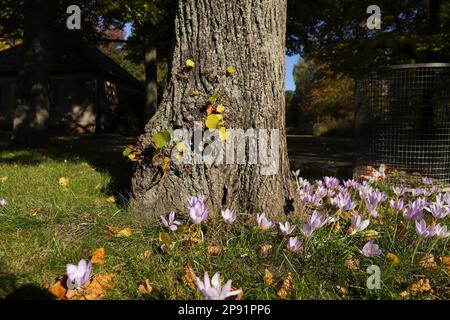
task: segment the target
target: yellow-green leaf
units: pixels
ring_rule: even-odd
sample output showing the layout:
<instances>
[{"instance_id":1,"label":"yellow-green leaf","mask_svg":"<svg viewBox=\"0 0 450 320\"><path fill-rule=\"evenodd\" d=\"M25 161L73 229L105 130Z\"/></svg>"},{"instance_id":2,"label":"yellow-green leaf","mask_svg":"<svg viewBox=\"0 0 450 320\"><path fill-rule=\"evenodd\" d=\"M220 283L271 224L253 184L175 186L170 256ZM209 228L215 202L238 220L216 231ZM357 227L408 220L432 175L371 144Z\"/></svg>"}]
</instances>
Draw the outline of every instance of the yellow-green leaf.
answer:
<instances>
[{"instance_id":1,"label":"yellow-green leaf","mask_svg":"<svg viewBox=\"0 0 450 320\"><path fill-rule=\"evenodd\" d=\"M216 109L216 110L218 113L222 113L225 109L226 108L222 105L218 105Z\"/></svg>"},{"instance_id":2,"label":"yellow-green leaf","mask_svg":"<svg viewBox=\"0 0 450 320\"><path fill-rule=\"evenodd\" d=\"M231 74L235 73L235 71L234 67L230 65L230 66L227 67L227 73L231 75Z\"/></svg>"},{"instance_id":3,"label":"yellow-green leaf","mask_svg":"<svg viewBox=\"0 0 450 320\"><path fill-rule=\"evenodd\" d=\"M164 173L166 173L170 165L171 161L172 160L168 157L165 157L164 159L164 163L162 167Z\"/></svg>"},{"instance_id":4,"label":"yellow-green leaf","mask_svg":"<svg viewBox=\"0 0 450 320\"><path fill-rule=\"evenodd\" d=\"M195 66L195 62L193 60L189 59L185 61L185 63L187 67L194 68Z\"/></svg>"},{"instance_id":5,"label":"yellow-green leaf","mask_svg":"<svg viewBox=\"0 0 450 320\"><path fill-rule=\"evenodd\" d=\"M192 92L192 96L193 94L195 96L200 94L201 93L197 90L193 90Z\"/></svg>"},{"instance_id":6,"label":"yellow-green leaf","mask_svg":"<svg viewBox=\"0 0 450 320\"><path fill-rule=\"evenodd\" d=\"M157 149L160 149L170 142L170 137L171 139L170 133L167 131L161 131L157 133L150 139L154 142L154 143Z\"/></svg>"},{"instance_id":7,"label":"yellow-green leaf","mask_svg":"<svg viewBox=\"0 0 450 320\"><path fill-rule=\"evenodd\" d=\"M206 119L205 124L207 128L211 131L213 131L221 124L223 124L223 119L222 115L216 114L210 114Z\"/></svg>"}]
</instances>

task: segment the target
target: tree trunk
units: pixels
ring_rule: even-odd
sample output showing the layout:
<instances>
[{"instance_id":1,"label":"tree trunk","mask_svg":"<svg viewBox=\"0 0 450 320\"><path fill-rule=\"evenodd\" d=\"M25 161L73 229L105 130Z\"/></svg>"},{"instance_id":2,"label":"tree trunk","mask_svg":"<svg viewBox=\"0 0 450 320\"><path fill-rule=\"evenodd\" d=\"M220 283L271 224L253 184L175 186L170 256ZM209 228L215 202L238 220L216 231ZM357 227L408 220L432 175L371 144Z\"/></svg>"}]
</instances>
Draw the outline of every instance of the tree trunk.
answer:
<instances>
[{"instance_id":1,"label":"tree trunk","mask_svg":"<svg viewBox=\"0 0 450 320\"><path fill-rule=\"evenodd\" d=\"M17 86L16 107L14 117L14 125L12 138L12 142L16 144L25 144L32 145L46 140L48 131L49 111L50 103L49 96L50 74L51 31L51 24L55 21L54 16L55 11L53 1L41 0L32 0L28 1L24 1L24 62L17 78Z\"/></svg>"},{"instance_id":2,"label":"tree trunk","mask_svg":"<svg viewBox=\"0 0 450 320\"><path fill-rule=\"evenodd\" d=\"M161 103L155 115L146 126L145 134L140 137L139 143L142 148L150 148L150 137L161 130L184 129L193 131L194 121L205 122L205 99L218 91L223 98L225 127L236 129L279 129L278 168L274 174L263 174L260 168L265 165L249 163L249 147L246 148L246 164L195 164L172 170L164 174L148 160L136 165L132 182L131 206L148 217L167 213L172 210L186 211L187 197L204 193L207 205L212 213L217 213L220 208L225 207L249 213L265 212L270 215L283 214L295 207L296 194L289 170L285 132L285 102L284 89L285 69L284 65L285 51L286 0L180 0L175 19L175 39L168 83ZM187 59L195 60L196 66L190 70L184 65ZM233 66L236 71L231 75L225 72L228 66ZM192 94L194 89L205 94L206 98ZM270 151L276 151L277 147L272 146Z\"/></svg>"},{"instance_id":3,"label":"tree trunk","mask_svg":"<svg viewBox=\"0 0 450 320\"><path fill-rule=\"evenodd\" d=\"M145 99L145 113L146 121L155 113L158 105L157 75L157 49L155 43L154 37L151 36L156 32L157 32L154 28L151 23L148 23L148 31L147 36L145 40L145 77L145 88L146 92Z\"/></svg>"}]
</instances>

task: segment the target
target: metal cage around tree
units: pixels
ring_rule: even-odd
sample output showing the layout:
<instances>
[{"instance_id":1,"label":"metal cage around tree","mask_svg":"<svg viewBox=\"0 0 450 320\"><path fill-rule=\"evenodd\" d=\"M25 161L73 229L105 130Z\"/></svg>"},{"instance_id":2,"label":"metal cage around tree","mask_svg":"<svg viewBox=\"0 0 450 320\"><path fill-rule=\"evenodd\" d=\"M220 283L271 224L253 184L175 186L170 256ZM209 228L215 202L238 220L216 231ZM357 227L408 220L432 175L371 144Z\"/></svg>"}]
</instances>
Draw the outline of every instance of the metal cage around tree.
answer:
<instances>
[{"instance_id":1,"label":"metal cage around tree","mask_svg":"<svg viewBox=\"0 0 450 320\"><path fill-rule=\"evenodd\" d=\"M450 63L427 63L425 64L397 65L381 69L357 81L356 92L355 132L356 142L356 166L353 175L360 177L369 174L381 166L386 168L388 178L400 179L402 183L406 183L417 180L421 176L431 177L437 184L450 184Z\"/></svg>"}]
</instances>

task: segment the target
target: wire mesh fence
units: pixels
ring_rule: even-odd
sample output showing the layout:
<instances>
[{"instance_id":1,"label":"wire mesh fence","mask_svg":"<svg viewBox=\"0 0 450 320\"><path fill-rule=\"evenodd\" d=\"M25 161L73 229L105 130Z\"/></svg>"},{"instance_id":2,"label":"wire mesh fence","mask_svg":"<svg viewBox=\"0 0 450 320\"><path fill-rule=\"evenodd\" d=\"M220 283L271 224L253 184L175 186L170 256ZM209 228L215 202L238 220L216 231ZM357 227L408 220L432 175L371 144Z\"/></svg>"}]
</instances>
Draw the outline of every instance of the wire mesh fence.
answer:
<instances>
[{"instance_id":1,"label":"wire mesh fence","mask_svg":"<svg viewBox=\"0 0 450 320\"><path fill-rule=\"evenodd\" d=\"M381 69L357 81L355 124L356 148L356 165L354 171L354 176L360 178L371 174L382 168L389 179L399 180L403 183L413 183L423 176L433 178L434 182L440 184L450 184L450 64L438 63L428 63L426 64L398 65Z\"/></svg>"}]
</instances>

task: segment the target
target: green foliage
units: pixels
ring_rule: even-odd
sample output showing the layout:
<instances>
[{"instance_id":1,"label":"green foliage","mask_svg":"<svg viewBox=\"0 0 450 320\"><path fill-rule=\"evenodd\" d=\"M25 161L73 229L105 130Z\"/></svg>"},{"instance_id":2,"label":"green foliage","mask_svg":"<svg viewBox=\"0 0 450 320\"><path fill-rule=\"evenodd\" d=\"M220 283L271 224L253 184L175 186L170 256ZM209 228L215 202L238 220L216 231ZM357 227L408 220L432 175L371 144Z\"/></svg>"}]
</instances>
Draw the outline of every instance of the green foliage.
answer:
<instances>
[{"instance_id":1,"label":"green foliage","mask_svg":"<svg viewBox=\"0 0 450 320\"><path fill-rule=\"evenodd\" d=\"M169 132L167 131L161 131L153 135L151 139L152 141L155 145L157 149L161 149L167 145L170 141L171 137Z\"/></svg>"},{"instance_id":2,"label":"green foliage","mask_svg":"<svg viewBox=\"0 0 450 320\"><path fill-rule=\"evenodd\" d=\"M306 1L288 0L287 46L289 54L298 53L303 57L329 63L332 70L354 76L362 74L374 67L388 64L430 62L444 62L450 60L450 5L448 1L424 0L393 1L383 0L375 2L381 9L381 30L369 30L366 26L366 20L369 16L366 12L369 2L361 0L328 0Z\"/></svg>"}]
</instances>

